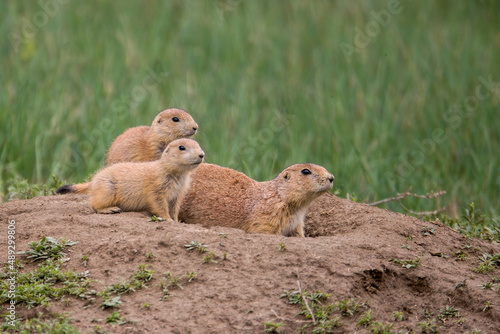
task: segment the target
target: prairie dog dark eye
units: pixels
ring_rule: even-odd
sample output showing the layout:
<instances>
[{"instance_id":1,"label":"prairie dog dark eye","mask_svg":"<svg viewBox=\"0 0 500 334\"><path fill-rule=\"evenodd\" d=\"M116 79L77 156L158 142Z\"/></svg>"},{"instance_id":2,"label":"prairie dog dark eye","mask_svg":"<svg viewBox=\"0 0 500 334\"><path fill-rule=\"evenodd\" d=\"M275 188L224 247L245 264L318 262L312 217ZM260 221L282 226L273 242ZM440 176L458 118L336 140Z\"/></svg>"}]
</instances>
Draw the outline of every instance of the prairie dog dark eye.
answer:
<instances>
[{"instance_id":1,"label":"prairie dog dark eye","mask_svg":"<svg viewBox=\"0 0 500 334\"><path fill-rule=\"evenodd\" d=\"M311 174L311 171L308 169L305 169L301 170L301 172L303 175L307 175Z\"/></svg>"},{"instance_id":2,"label":"prairie dog dark eye","mask_svg":"<svg viewBox=\"0 0 500 334\"><path fill-rule=\"evenodd\" d=\"M185 147L181 145L180 147L179 145L179 150L184 151L182 150L186 150L186 148Z\"/></svg>"},{"instance_id":3,"label":"prairie dog dark eye","mask_svg":"<svg viewBox=\"0 0 500 334\"><path fill-rule=\"evenodd\" d=\"M158 119L157 123L160 124L162 123L162 120L160 119Z\"/></svg>"},{"instance_id":4,"label":"prairie dog dark eye","mask_svg":"<svg viewBox=\"0 0 500 334\"><path fill-rule=\"evenodd\" d=\"M173 116L172 121L177 122L179 122L179 118L178 117L174 117Z\"/></svg>"}]
</instances>

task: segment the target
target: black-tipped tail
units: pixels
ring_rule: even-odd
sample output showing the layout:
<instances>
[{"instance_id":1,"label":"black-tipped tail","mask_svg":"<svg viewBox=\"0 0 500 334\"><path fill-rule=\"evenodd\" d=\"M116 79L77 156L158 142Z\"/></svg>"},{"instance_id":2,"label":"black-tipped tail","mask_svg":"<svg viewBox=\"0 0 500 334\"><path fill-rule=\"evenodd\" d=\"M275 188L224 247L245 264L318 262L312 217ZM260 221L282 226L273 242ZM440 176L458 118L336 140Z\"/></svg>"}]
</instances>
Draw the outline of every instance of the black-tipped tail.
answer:
<instances>
[{"instance_id":1,"label":"black-tipped tail","mask_svg":"<svg viewBox=\"0 0 500 334\"><path fill-rule=\"evenodd\" d=\"M73 193L75 192L73 185L64 185L62 186L56 190L57 195L58 194L62 194Z\"/></svg>"}]
</instances>

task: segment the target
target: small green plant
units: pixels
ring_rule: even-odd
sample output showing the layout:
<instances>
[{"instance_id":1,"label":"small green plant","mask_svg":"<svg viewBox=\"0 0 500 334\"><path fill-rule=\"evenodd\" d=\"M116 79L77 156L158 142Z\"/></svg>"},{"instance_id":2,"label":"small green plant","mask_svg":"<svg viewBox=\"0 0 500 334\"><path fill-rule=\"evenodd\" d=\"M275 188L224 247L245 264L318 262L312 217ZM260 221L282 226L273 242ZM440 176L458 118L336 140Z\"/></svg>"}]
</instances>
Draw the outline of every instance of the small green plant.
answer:
<instances>
[{"instance_id":1,"label":"small green plant","mask_svg":"<svg viewBox=\"0 0 500 334\"><path fill-rule=\"evenodd\" d=\"M144 308L149 310L150 308L150 304L147 302L146 301L143 305L143 309Z\"/></svg>"},{"instance_id":2,"label":"small green plant","mask_svg":"<svg viewBox=\"0 0 500 334\"><path fill-rule=\"evenodd\" d=\"M344 316L351 316L360 310L361 307L367 307L363 304L360 304L354 299L349 300L345 299L338 302L327 305L326 303L330 295L318 290L312 293L310 293L304 290L292 291L284 290L284 293L279 298L288 298L289 304L297 305L300 306L301 310L298 314L304 316L312 321L314 327L311 333L332 333L333 327L337 327L341 325L340 319ZM370 312L366 312L363 317L370 318Z\"/></svg>"},{"instance_id":3,"label":"small green plant","mask_svg":"<svg viewBox=\"0 0 500 334\"><path fill-rule=\"evenodd\" d=\"M365 312L361 315L359 320L356 325L358 326L362 326L367 327L371 325L373 321L372 311L370 308L369 310Z\"/></svg>"},{"instance_id":4,"label":"small green plant","mask_svg":"<svg viewBox=\"0 0 500 334\"><path fill-rule=\"evenodd\" d=\"M486 253L479 257L480 265L472 270L477 273L485 273L492 272L496 267L497 269L499 262L500 264L500 253L495 254L493 255Z\"/></svg>"},{"instance_id":5,"label":"small green plant","mask_svg":"<svg viewBox=\"0 0 500 334\"><path fill-rule=\"evenodd\" d=\"M152 261L157 257L151 252L149 252L145 254L146 259L150 261Z\"/></svg>"},{"instance_id":6,"label":"small green plant","mask_svg":"<svg viewBox=\"0 0 500 334\"><path fill-rule=\"evenodd\" d=\"M148 282L153 279L153 276L155 272L154 270L148 269L149 265L142 264L138 266L138 270L133 274L131 280L134 281L144 282Z\"/></svg>"},{"instance_id":7,"label":"small green plant","mask_svg":"<svg viewBox=\"0 0 500 334\"><path fill-rule=\"evenodd\" d=\"M428 309L425 309L425 316L427 319L431 319L433 316L434 315L432 311Z\"/></svg>"},{"instance_id":8,"label":"small green plant","mask_svg":"<svg viewBox=\"0 0 500 334\"><path fill-rule=\"evenodd\" d=\"M155 215L154 215L149 219L150 223L151 221L154 222L159 222L164 221L164 218L160 217L158 217Z\"/></svg>"},{"instance_id":9,"label":"small green plant","mask_svg":"<svg viewBox=\"0 0 500 334\"><path fill-rule=\"evenodd\" d=\"M60 301L66 306L69 306L71 303L71 299L63 298L62 297Z\"/></svg>"},{"instance_id":10,"label":"small green plant","mask_svg":"<svg viewBox=\"0 0 500 334\"><path fill-rule=\"evenodd\" d=\"M82 261L82 265L85 267L87 267L89 259L89 257L85 255L82 255L81 259Z\"/></svg>"},{"instance_id":11,"label":"small green plant","mask_svg":"<svg viewBox=\"0 0 500 334\"><path fill-rule=\"evenodd\" d=\"M403 313L399 311L394 311L396 312L393 312L391 316L393 317L395 321L403 321L404 319Z\"/></svg>"},{"instance_id":12,"label":"small green plant","mask_svg":"<svg viewBox=\"0 0 500 334\"><path fill-rule=\"evenodd\" d=\"M110 296L113 294L124 294L135 291L135 286L131 281L127 280L119 279L121 280L117 283L113 284L102 292L98 294L103 298L106 297Z\"/></svg>"},{"instance_id":13,"label":"small green plant","mask_svg":"<svg viewBox=\"0 0 500 334\"><path fill-rule=\"evenodd\" d=\"M482 332L482 331L478 329L475 329L471 331L471 334L481 334Z\"/></svg>"},{"instance_id":14,"label":"small green plant","mask_svg":"<svg viewBox=\"0 0 500 334\"><path fill-rule=\"evenodd\" d=\"M355 299L351 299L351 300L344 299L335 304L336 307L340 312L343 316L353 316L359 309L360 305Z\"/></svg>"},{"instance_id":15,"label":"small green plant","mask_svg":"<svg viewBox=\"0 0 500 334\"><path fill-rule=\"evenodd\" d=\"M431 227L425 227L421 229L421 233L423 237L433 235L435 234L435 229Z\"/></svg>"},{"instance_id":16,"label":"small green plant","mask_svg":"<svg viewBox=\"0 0 500 334\"><path fill-rule=\"evenodd\" d=\"M173 289L178 288L182 290L184 289L182 284L186 282L189 283L193 281L196 277L197 273L195 272L190 272L181 276L176 276L171 272L169 271L165 273L165 279L161 280L159 285L162 290L163 294L161 301L167 298L171 295L170 290Z\"/></svg>"},{"instance_id":17,"label":"small green plant","mask_svg":"<svg viewBox=\"0 0 500 334\"><path fill-rule=\"evenodd\" d=\"M457 257L459 259L457 260L464 261L468 259L468 258L467 254L462 250L458 251L460 252L454 253L453 252L453 256Z\"/></svg>"},{"instance_id":18,"label":"small green plant","mask_svg":"<svg viewBox=\"0 0 500 334\"><path fill-rule=\"evenodd\" d=\"M493 241L500 242L500 229L494 219L489 219L476 208L474 202L472 202L464 209L464 213L461 219L454 219L450 218L444 213L440 213L432 218L437 219L445 225L457 230L461 233L470 238L480 238L489 241Z\"/></svg>"},{"instance_id":19,"label":"small green plant","mask_svg":"<svg viewBox=\"0 0 500 334\"><path fill-rule=\"evenodd\" d=\"M483 224L486 218L484 214L481 213L481 211L475 208L475 204L476 203L472 202L469 204L469 208L465 208L465 213L462 217L471 225L478 225Z\"/></svg>"},{"instance_id":20,"label":"small green plant","mask_svg":"<svg viewBox=\"0 0 500 334\"><path fill-rule=\"evenodd\" d=\"M134 273L132 275L130 280L121 280L117 283L110 286L103 291L97 294L104 299L106 303L113 300L112 296L113 294L118 295L134 292L142 287L153 278L154 271L149 269L146 264L142 264L138 266L138 270Z\"/></svg>"},{"instance_id":21,"label":"small green plant","mask_svg":"<svg viewBox=\"0 0 500 334\"><path fill-rule=\"evenodd\" d=\"M433 319L425 322L423 322L417 323L417 326L419 326L423 334L424 333L430 333L432 334L439 333L439 328L436 324L436 323L435 319Z\"/></svg>"},{"instance_id":22,"label":"small green plant","mask_svg":"<svg viewBox=\"0 0 500 334\"><path fill-rule=\"evenodd\" d=\"M487 301L486 301L484 305L483 312L484 312L492 308L491 303L491 301L489 300Z\"/></svg>"},{"instance_id":23,"label":"small green plant","mask_svg":"<svg viewBox=\"0 0 500 334\"><path fill-rule=\"evenodd\" d=\"M346 199L356 202L358 202L358 198L356 194L352 193L351 194L347 193L346 195Z\"/></svg>"},{"instance_id":24,"label":"small green plant","mask_svg":"<svg viewBox=\"0 0 500 334\"><path fill-rule=\"evenodd\" d=\"M219 233L218 235L223 238L228 238L228 235L224 233Z\"/></svg>"},{"instance_id":25,"label":"small green plant","mask_svg":"<svg viewBox=\"0 0 500 334\"><path fill-rule=\"evenodd\" d=\"M419 258L412 260L414 259L406 260L402 260L394 258L392 258L388 261L402 266L404 268L409 269L416 268L421 265L421 261L422 257L419 257Z\"/></svg>"},{"instance_id":26,"label":"small green plant","mask_svg":"<svg viewBox=\"0 0 500 334\"><path fill-rule=\"evenodd\" d=\"M165 275L167 280L167 284L163 284L162 288L175 288L177 287L183 290L183 287L181 283L184 276L177 277L179 276L175 276L170 272L166 272Z\"/></svg>"},{"instance_id":27,"label":"small green plant","mask_svg":"<svg viewBox=\"0 0 500 334\"><path fill-rule=\"evenodd\" d=\"M128 322L126 319L121 319L121 316L119 312L118 311L114 311L111 315L106 318L106 323L112 324L116 324L120 325L124 324Z\"/></svg>"},{"instance_id":28,"label":"small green plant","mask_svg":"<svg viewBox=\"0 0 500 334\"><path fill-rule=\"evenodd\" d=\"M7 272L8 271L18 271L24 268L24 264L23 263L20 259L13 260L15 261L10 260L6 263L5 264L4 270Z\"/></svg>"},{"instance_id":29,"label":"small green plant","mask_svg":"<svg viewBox=\"0 0 500 334\"><path fill-rule=\"evenodd\" d=\"M320 321L315 327L312 332L314 334L321 334L332 333L333 327L338 327L343 323L339 320L343 317L340 316L336 317L329 318L323 321Z\"/></svg>"},{"instance_id":30,"label":"small green plant","mask_svg":"<svg viewBox=\"0 0 500 334\"><path fill-rule=\"evenodd\" d=\"M461 247L462 250L471 250L475 253L481 251L481 247L474 247L469 244L463 244Z\"/></svg>"},{"instance_id":31,"label":"small green plant","mask_svg":"<svg viewBox=\"0 0 500 334\"><path fill-rule=\"evenodd\" d=\"M439 319L450 318L457 317L457 318L461 317L460 312L459 314L459 309L455 309L454 307L446 305L444 309L440 309L439 312Z\"/></svg>"},{"instance_id":32,"label":"small green plant","mask_svg":"<svg viewBox=\"0 0 500 334\"><path fill-rule=\"evenodd\" d=\"M56 195L55 191L65 183L65 182L59 179L56 175L52 175L51 178L47 184L40 185L34 184L29 183L27 179L17 177L12 180L10 185L7 189L7 201L18 199L30 199L37 196L41 196Z\"/></svg>"},{"instance_id":33,"label":"small green plant","mask_svg":"<svg viewBox=\"0 0 500 334\"><path fill-rule=\"evenodd\" d=\"M278 251L282 252L286 251L287 246L284 239L283 239L278 246Z\"/></svg>"},{"instance_id":34,"label":"small green plant","mask_svg":"<svg viewBox=\"0 0 500 334\"><path fill-rule=\"evenodd\" d=\"M188 282L189 283L193 281L196 277L197 273L195 272L190 272L183 276L187 278Z\"/></svg>"},{"instance_id":35,"label":"small green plant","mask_svg":"<svg viewBox=\"0 0 500 334\"><path fill-rule=\"evenodd\" d=\"M204 253L207 252L208 245L205 245L197 241L192 241L188 244L183 246L189 251L193 251L196 250L200 253Z\"/></svg>"},{"instance_id":36,"label":"small green plant","mask_svg":"<svg viewBox=\"0 0 500 334\"><path fill-rule=\"evenodd\" d=\"M97 325L96 324L93 328L93 332L92 330L91 334L107 334L101 330L101 326Z\"/></svg>"},{"instance_id":37,"label":"small green plant","mask_svg":"<svg viewBox=\"0 0 500 334\"><path fill-rule=\"evenodd\" d=\"M38 317L14 322L14 326L6 322L0 324L0 333L43 333L66 334L80 334L81 332L70 324L70 318L64 315L59 314L47 320L43 319L41 312Z\"/></svg>"},{"instance_id":38,"label":"small green plant","mask_svg":"<svg viewBox=\"0 0 500 334\"><path fill-rule=\"evenodd\" d=\"M284 323L280 322L280 323L269 322L265 322L264 325L264 330L268 333L280 333L279 328L280 327L284 326Z\"/></svg>"},{"instance_id":39,"label":"small green plant","mask_svg":"<svg viewBox=\"0 0 500 334\"><path fill-rule=\"evenodd\" d=\"M478 285L482 288L481 289L485 290L492 289L494 285L490 282L487 282L481 285Z\"/></svg>"},{"instance_id":40,"label":"small green plant","mask_svg":"<svg viewBox=\"0 0 500 334\"><path fill-rule=\"evenodd\" d=\"M330 295L322 292L323 291L318 290L311 294L305 291L303 293L305 299L315 304L323 304L323 302L327 300ZM279 297L281 298L288 297L289 301L289 304L303 304L304 302L302 297L300 293L300 291L293 291L291 292L287 290L284 290L284 293Z\"/></svg>"},{"instance_id":41,"label":"small green plant","mask_svg":"<svg viewBox=\"0 0 500 334\"><path fill-rule=\"evenodd\" d=\"M39 305L48 306L51 300L59 300L69 295L89 300L95 291L88 289L91 282L86 273L77 273L70 270L66 271L61 271L61 261L49 259L39 264L33 271L23 273L19 272L15 272L16 289L15 300L17 304L25 304L28 310ZM0 281L0 304L9 300L9 282L4 278L11 278L4 273L0 273L0 277L3 281Z\"/></svg>"},{"instance_id":42,"label":"small green plant","mask_svg":"<svg viewBox=\"0 0 500 334\"><path fill-rule=\"evenodd\" d=\"M371 333L376 334L390 334L391 332L392 327L395 326L391 323L387 324L385 324L381 322L376 322L372 324L371 323L370 329Z\"/></svg>"},{"instance_id":43,"label":"small green plant","mask_svg":"<svg viewBox=\"0 0 500 334\"><path fill-rule=\"evenodd\" d=\"M122 303L120 299L121 299L121 296L114 296L116 297L111 297L104 299L103 304L102 302L101 307L102 309L118 307Z\"/></svg>"},{"instance_id":44,"label":"small green plant","mask_svg":"<svg viewBox=\"0 0 500 334\"><path fill-rule=\"evenodd\" d=\"M219 263L215 260L219 258L220 257L213 252L215 251L211 251L203 257L202 263L206 264L211 263Z\"/></svg>"},{"instance_id":45,"label":"small green plant","mask_svg":"<svg viewBox=\"0 0 500 334\"><path fill-rule=\"evenodd\" d=\"M33 241L29 243L28 246L30 249L26 251L21 252L17 253L23 255L29 255L26 257L34 262L39 260L50 259L48 258L56 259L64 257L66 255L63 251L65 247L74 245L78 243L62 238L56 239L52 237L44 237L38 242Z\"/></svg>"}]
</instances>

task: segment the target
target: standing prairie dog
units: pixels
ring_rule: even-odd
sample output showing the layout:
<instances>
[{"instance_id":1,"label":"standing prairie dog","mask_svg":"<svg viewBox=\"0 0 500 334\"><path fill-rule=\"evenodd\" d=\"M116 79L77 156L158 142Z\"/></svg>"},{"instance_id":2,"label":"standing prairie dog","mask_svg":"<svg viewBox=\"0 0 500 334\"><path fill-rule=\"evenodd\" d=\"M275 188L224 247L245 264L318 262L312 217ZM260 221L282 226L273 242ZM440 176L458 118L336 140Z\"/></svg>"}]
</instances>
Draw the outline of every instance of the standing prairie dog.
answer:
<instances>
[{"instance_id":1,"label":"standing prairie dog","mask_svg":"<svg viewBox=\"0 0 500 334\"><path fill-rule=\"evenodd\" d=\"M166 147L170 142L176 139L193 137L199 127L190 114L182 110L173 108L160 112L155 118L151 126L140 126L131 128L127 130L115 139L108 150L106 163L109 165L119 162L138 162L158 160Z\"/></svg>"},{"instance_id":2,"label":"standing prairie dog","mask_svg":"<svg viewBox=\"0 0 500 334\"><path fill-rule=\"evenodd\" d=\"M122 211L140 211L147 210L152 214L170 221L177 221L180 205L190 182L190 175L193 170L200 165L204 157L204 153L196 141L189 139L178 139L169 144L159 160L148 162L137 162L119 163L106 167L97 173L89 183L84 184L90 196L89 200L93 209L99 213L118 213ZM58 189L56 193L76 192L72 188L82 186L78 185L65 185Z\"/></svg>"},{"instance_id":3,"label":"standing prairie dog","mask_svg":"<svg viewBox=\"0 0 500 334\"><path fill-rule=\"evenodd\" d=\"M297 235L304 238L304 219L307 208L314 199L332 188L334 177L323 167L313 164L297 164L284 169L275 179L264 182L258 182L235 170L211 164L203 164L192 173L193 180L181 206L179 218L186 223L197 223L207 226L221 226L238 228L250 232L277 234L288 236Z\"/></svg>"}]
</instances>

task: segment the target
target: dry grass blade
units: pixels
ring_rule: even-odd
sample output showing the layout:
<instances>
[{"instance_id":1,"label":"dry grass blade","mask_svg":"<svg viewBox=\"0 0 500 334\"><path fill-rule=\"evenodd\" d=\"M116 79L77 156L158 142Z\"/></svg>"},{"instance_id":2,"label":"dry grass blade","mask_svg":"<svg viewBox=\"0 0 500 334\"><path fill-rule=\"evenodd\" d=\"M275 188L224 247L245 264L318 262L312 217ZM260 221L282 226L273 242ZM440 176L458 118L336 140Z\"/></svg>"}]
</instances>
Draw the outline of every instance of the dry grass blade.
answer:
<instances>
[{"instance_id":1,"label":"dry grass blade","mask_svg":"<svg viewBox=\"0 0 500 334\"><path fill-rule=\"evenodd\" d=\"M316 322L314 314L311 309L302 291L300 281L297 281L299 290L299 292L303 300L306 307L312 318L313 324L316 325Z\"/></svg>"},{"instance_id":2,"label":"dry grass blade","mask_svg":"<svg viewBox=\"0 0 500 334\"><path fill-rule=\"evenodd\" d=\"M395 196L380 200L372 203L368 203L368 205L373 206L379 205L388 202L397 201L404 210L414 215L418 216L435 215L445 210L444 208L440 208L436 210L430 211L421 211L417 212L409 209L401 202L401 200L409 197L417 198L430 199L439 197L447 193L444 191L430 192L425 195L421 195L417 194L411 192L412 188L411 187L404 193L398 194Z\"/></svg>"}]
</instances>

